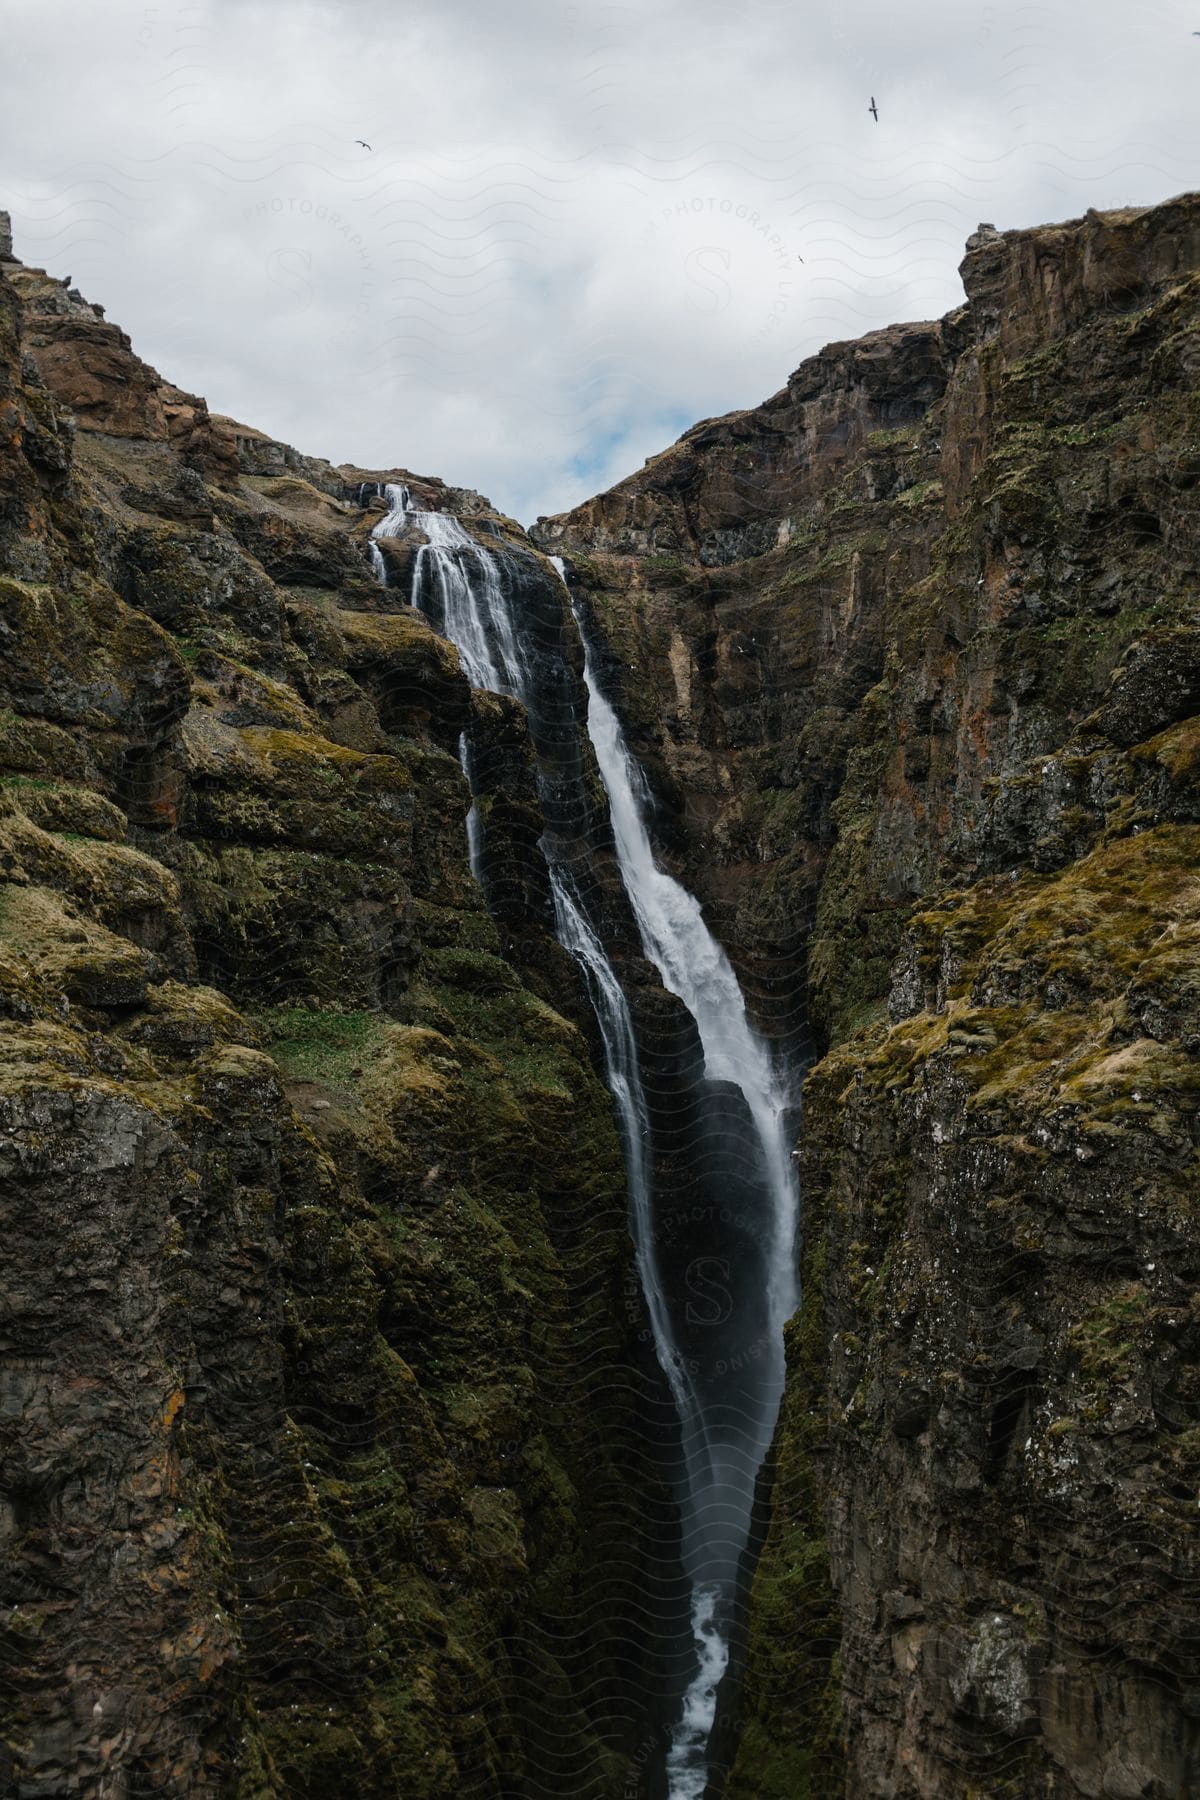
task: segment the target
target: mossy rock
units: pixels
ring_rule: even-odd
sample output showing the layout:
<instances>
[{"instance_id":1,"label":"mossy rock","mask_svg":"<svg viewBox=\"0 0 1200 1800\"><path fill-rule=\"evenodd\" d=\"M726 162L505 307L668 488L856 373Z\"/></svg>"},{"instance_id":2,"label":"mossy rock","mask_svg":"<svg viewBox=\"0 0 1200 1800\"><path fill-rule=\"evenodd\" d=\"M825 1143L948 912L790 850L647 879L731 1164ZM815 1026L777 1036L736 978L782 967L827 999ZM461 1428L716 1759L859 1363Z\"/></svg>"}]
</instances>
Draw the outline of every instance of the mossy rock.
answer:
<instances>
[{"instance_id":1,"label":"mossy rock","mask_svg":"<svg viewBox=\"0 0 1200 1800\"><path fill-rule=\"evenodd\" d=\"M125 838L128 828L127 816L102 795L88 787L63 785L44 778L14 776L4 778L4 785L11 789L31 822L47 831L71 833L117 843Z\"/></svg>"}]
</instances>

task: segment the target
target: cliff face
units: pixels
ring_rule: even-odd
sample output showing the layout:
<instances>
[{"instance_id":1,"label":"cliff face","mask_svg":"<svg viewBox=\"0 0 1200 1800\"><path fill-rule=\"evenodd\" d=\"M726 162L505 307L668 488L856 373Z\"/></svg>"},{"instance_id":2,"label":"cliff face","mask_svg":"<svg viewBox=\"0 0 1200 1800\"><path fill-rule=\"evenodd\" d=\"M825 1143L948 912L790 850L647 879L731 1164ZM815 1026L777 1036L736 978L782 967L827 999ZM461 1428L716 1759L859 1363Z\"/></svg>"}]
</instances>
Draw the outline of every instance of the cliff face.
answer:
<instances>
[{"instance_id":1,"label":"cliff face","mask_svg":"<svg viewBox=\"0 0 1200 1800\"><path fill-rule=\"evenodd\" d=\"M663 849L698 890L747 977L765 1027L819 1057L805 1087L802 1307L789 1330L789 1388L776 1441L771 1526L753 1587L742 1694L725 1694L720 1745L728 1796L1178 1795L1200 1786L1195 1497L1200 1489L1197 1180L1200 787L1200 531L1200 201L1002 235L981 227L962 265L968 304L940 323L894 329L822 352L761 408L702 425L607 495L534 529L535 540L567 556L611 652L605 675L660 799Z\"/></svg>"},{"instance_id":2,"label":"cliff face","mask_svg":"<svg viewBox=\"0 0 1200 1800\"><path fill-rule=\"evenodd\" d=\"M639 473L567 517L537 522L534 540L570 556L575 579L611 652L606 673L658 798L662 845L704 903L766 1022L783 1037L801 1031L808 920L832 832L829 817L862 700L881 674L888 607L928 566L933 514L932 460L918 448L916 425L943 390L964 331L960 319L895 328L828 349L796 372L785 390L757 410L699 425Z\"/></svg>"},{"instance_id":3,"label":"cliff face","mask_svg":"<svg viewBox=\"0 0 1200 1800\"><path fill-rule=\"evenodd\" d=\"M504 765L514 880L498 929L467 866L467 792L455 751L473 704L454 651L370 574L359 480L381 472L337 471L211 414L138 361L121 333L60 282L7 261L0 276L0 1018L3 1197L3 1775L6 1794L241 1795L618 1793L645 1762L663 1682L650 1618L672 1570L673 1514L646 1422L663 1427L627 1235L624 1179L610 1105L576 1022L587 1014L529 868L538 829L525 724L497 701L480 727ZM424 483L428 497L504 532L480 498Z\"/></svg>"}]
</instances>

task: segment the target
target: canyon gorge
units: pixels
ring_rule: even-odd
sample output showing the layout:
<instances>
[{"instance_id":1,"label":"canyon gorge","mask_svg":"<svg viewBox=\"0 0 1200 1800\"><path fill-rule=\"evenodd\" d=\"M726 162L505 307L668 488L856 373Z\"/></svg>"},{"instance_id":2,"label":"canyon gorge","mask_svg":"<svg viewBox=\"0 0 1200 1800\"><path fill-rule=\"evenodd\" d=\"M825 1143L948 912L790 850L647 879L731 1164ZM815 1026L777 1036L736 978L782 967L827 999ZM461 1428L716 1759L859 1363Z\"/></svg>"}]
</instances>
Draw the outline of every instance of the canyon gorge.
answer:
<instances>
[{"instance_id":1,"label":"canyon gorge","mask_svg":"<svg viewBox=\"0 0 1200 1800\"><path fill-rule=\"evenodd\" d=\"M761 405L701 423L603 495L526 528L440 476L327 462L216 412L151 369L101 307L0 240L0 1152L3 1163L0 1796L587 1797L591 1800L1175 1799L1200 1790L1200 878L1200 197L1160 204L969 238L958 310L825 347Z\"/></svg>"}]
</instances>

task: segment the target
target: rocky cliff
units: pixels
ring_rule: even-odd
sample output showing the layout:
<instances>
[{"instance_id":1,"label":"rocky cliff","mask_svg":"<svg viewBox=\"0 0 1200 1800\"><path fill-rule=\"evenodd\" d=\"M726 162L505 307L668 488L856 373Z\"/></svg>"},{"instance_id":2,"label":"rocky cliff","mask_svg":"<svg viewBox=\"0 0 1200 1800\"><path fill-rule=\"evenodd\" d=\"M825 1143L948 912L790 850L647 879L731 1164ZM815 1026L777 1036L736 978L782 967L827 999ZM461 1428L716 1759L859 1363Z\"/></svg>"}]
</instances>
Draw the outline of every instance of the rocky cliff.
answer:
<instances>
[{"instance_id":1,"label":"rocky cliff","mask_svg":"<svg viewBox=\"0 0 1200 1800\"><path fill-rule=\"evenodd\" d=\"M606 495L534 529L535 541L568 557L584 606L611 648L605 678L656 789L661 850L702 895L779 1043L816 1059L805 1086L802 1305L789 1330L789 1386L776 1439L767 1541L753 1582L741 1688L723 1693L714 1789L736 1800L830 1796L1179 1796L1200 1789L1198 1150L1200 743L1200 199L969 240L963 307L940 322L892 328L821 352L762 407L703 424Z\"/></svg>"},{"instance_id":2,"label":"rocky cliff","mask_svg":"<svg viewBox=\"0 0 1200 1800\"><path fill-rule=\"evenodd\" d=\"M675 1513L661 1465L667 1401L651 1359L627 1234L624 1178L610 1104L578 1024L589 1016L531 868L538 829L528 733L510 705L477 702L504 799L491 828L513 875L494 921L467 866L467 788L456 755L473 703L455 652L372 574L366 544L378 471L336 470L225 419L163 381L75 289L7 259L0 266L0 1152L3 1171L1 1791L19 1796L621 1794L647 1765L668 1687L655 1620L674 1578ZM504 532L481 498L425 483L430 501Z\"/></svg>"},{"instance_id":3,"label":"rocky cliff","mask_svg":"<svg viewBox=\"0 0 1200 1800\"><path fill-rule=\"evenodd\" d=\"M662 1628L677 1601L669 1433L628 1245L620 1155L585 997L554 937L540 839L556 721L469 690L455 653L406 602L411 539L383 544L391 587L374 580L365 542L390 479L512 552L524 605L570 675L580 653L540 551L563 554L603 675L652 786L658 850L700 896L781 1056L804 1065L802 1290L737 1672L721 1696L712 1788L733 1800L990 1795L1172 1799L1200 1788L1196 1533L1200 1470L1197 1172L1200 786L1200 200L969 241L961 310L823 350L763 406L700 425L616 489L525 535L478 496L401 470L333 469L166 383L76 288L16 262L0 229L0 1079L3 1257L1 1790L22 1796L616 1795L645 1789L675 1676ZM688 1159L704 1122L686 1110L696 1047L642 960L612 866L594 768L577 834L642 1030L665 1184L664 1260L682 1280L715 1208ZM464 733L487 823L489 908L467 865Z\"/></svg>"}]
</instances>

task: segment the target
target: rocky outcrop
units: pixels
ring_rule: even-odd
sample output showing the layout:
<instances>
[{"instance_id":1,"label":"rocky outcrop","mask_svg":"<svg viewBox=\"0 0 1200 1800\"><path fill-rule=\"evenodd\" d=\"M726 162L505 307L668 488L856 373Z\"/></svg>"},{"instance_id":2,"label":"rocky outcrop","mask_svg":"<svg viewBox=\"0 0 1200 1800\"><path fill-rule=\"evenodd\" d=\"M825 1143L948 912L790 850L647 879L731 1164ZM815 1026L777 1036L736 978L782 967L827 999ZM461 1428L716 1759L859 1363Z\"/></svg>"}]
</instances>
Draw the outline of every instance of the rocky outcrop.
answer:
<instances>
[{"instance_id":1,"label":"rocky outcrop","mask_svg":"<svg viewBox=\"0 0 1200 1800\"><path fill-rule=\"evenodd\" d=\"M203 399L168 384L133 352L129 336L104 318L104 307L86 301L68 277L57 281L42 271L11 264L6 274L22 303L25 320L23 346L53 399L73 416L82 430L145 442L168 441L186 467L225 485L236 479L238 464L236 441L225 420L211 416Z\"/></svg>"},{"instance_id":2,"label":"rocky outcrop","mask_svg":"<svg viewBox=\"0 0 1200 1800\"><path fill-rule=\"evenodd\" d=\"M792 1046L802 1040L806 928L831 830L828 812L841 778L857 708L882 671L885 619L892 597L926 572L935 506L936 458L918 442L918 423L944 388L964 331L960 319L892 329L828 349L795 372L786 389L756 411L698 426L640 473L563 519L539 521L532 534L540 545L567 553L598 632L610 646L608 681L621 700L633 744L658 796L663 847L709 912L768 1028Z\"/></svg>"},{"instance_id":3,"label":"rocky outcrop","mask_svg":"<svg viewBox=\"0 0 1200 1800\"><path fill-rule=\"evenodd\" d=\"M741 1686L723 1694L714 1788L730 1796L1177 1795L1200 1785L1195 1610L1196 1181L1197 763L1200 201L1185 199L1028 232L979 230L962 265L968 305L939 324L880 334L813 359L762 409L704 425L614 491L533 533L567 557L610 652L605 676L658 793L661 847L699 890L778 1040L818 1057L805 1088L802 1305L789 1333L789 1386L775 1446L770 1521L751 1596Z\"/></svg>"},{"instance_id":4,"label":"rocky outcrop","mask_svg":"<svg viewBox=\"0 0 1200 1800\"><path fill-rule=\"evenodd\" d=\"M569 965L538 954L550 934L536 908L499 931L467 866L466 791L455 748L473 707L455 652L370 574L352 470L315 486L305 467L241 474L234 433L139 362L121 333L48 277L19 269L0 285L0 1160L3 1164L2 1658L1 1788L18 1794L274 1796L623 1793L662 1727L662 1596L672 1587L675 1520L663 1472L664 1396L644 1342L612 1109L581 1033L543 994L585 1011ZM540 979L535 993L507 947L519 922Z\"/></svg>"},{"instance_id":5,"label":"rocky outcrop","mask_svg":"<svg viewBox=\"0 0 1200 1800\"><path fill-rule=\"evenodd\" d=\"M648 460L644 469L562 519L539 519L535 539L555 549L582 546L610 556L683 556L705 567L720 567L770 548L787 536L785 514L830 486L872 432L914 425L943 390L959 338L957 319L890 327L854 341L830 345L795 371L786 388L758 408L697 424L672 448Z\"/></svg>"}]
</instances>

